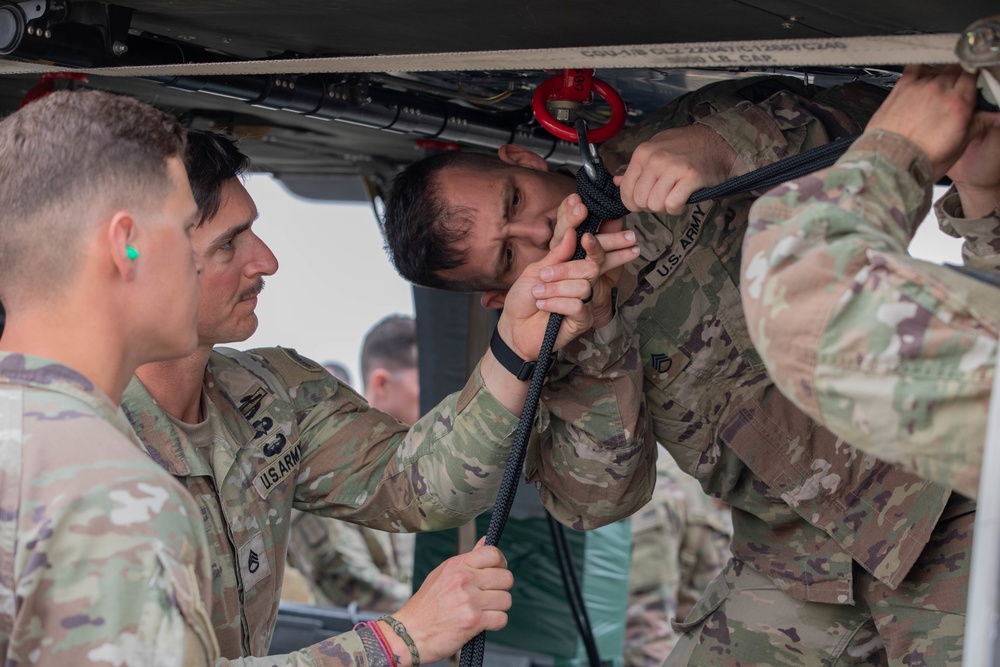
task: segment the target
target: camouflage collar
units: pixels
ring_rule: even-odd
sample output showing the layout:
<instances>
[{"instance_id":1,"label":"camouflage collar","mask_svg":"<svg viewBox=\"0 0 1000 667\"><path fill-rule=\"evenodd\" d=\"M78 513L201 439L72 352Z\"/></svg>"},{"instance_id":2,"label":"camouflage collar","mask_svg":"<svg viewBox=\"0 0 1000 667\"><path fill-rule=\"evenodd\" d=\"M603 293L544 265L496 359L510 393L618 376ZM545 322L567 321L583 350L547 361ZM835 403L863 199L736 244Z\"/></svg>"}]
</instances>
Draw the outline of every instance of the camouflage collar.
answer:
<instances>
[{"instance_id":1,"label":"camouflage collar","mask_svg":"<svg viewBox=\"0 0 1000 667\"><path fill-rule=\"evenodd\" d=\"M18 353L0 352L0 382L7 384L24 386L68 395L84 403L95 410L99 416L110 423L118 430L138 444L135 434L117 406L97 387L87 378L75 370L61 363L40 357Z\"/></svg>"}]
</instances>

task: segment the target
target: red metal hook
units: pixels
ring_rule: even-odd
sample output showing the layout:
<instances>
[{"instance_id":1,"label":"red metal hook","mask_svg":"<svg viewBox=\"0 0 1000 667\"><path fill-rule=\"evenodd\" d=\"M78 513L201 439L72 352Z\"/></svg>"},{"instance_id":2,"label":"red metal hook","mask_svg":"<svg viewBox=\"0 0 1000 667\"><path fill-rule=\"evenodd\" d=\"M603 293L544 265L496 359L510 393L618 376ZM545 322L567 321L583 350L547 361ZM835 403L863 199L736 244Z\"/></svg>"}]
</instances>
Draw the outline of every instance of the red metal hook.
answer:
<instances>
[{"instance_id":1,"label":"red metal hook","mask_svg":"<svg viewBox=\"0 0 1000 667\"><path fill-rule=\"evenodd\" d=\"M39 83L27 92L22 99L19 108L24 106L53 92L56 90L56 81L61 80L67 80L73 82L88 82L88 75L84 73L70 72L46 72L41 75Z\"/></svg>"},{"instance_id":2,"label":"red metal hook","mask_svg":"<svg viewBox=\"0 0 1000 667\"><path fill-rule=\"evenodd\" d=\"M588 131L587 135L589 142L600 143L614 136L624 126L626 119L626 110L624 102L618 93L609 84L592 76L593 69L566 69L562 74L550 78L538 85L532 99L533 113L540 124L559 138L573 142L577 142L577 134L574 128L555 119L549 111L547 105L548 101L554 99L582 104L590 101L592 92L596 92L611 106L611 118L602 126Z\"/></svg>"}]
</instances>

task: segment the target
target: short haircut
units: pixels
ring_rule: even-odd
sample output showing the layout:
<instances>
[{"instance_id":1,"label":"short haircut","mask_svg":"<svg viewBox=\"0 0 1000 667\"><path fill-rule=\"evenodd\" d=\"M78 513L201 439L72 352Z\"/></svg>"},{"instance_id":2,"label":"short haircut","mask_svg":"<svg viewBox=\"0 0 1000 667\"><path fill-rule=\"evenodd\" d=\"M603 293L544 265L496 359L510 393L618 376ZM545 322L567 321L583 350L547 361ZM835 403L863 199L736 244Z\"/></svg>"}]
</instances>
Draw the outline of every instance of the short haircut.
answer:
<instances>
[{"instance_id":1,"label":"short haircut","mask_svg":"<svg viewBox=\"0 0 1000 667\"><path fill-rule=\"evenodd\" d=\"M186 163L190 185L198 210L198 226L217 214L221 205L221 191L223 183L232 178L242 176L251 166L250 158L240 151L235 142L227 137L217 133L204 131L191 131L188 135L188 148L186 158Z\"/></svg>"},{"instance_id":2,"label":"short haircut","mask_svg":"<svg viewBox=\"0 0 1000 667\"><path fill-rule=\"evenodd\" d=\"M95 90L58 91L32 102L0 122L0 296L8 307L22 294L54 295L75 276L81 265L84 239L97 216L128 208L137 213L156 209L173 188L167 161L173 157L183 158L185 147L185 130L172 117L136 99Z\"/></svg>"},{"instance_id":3,"label":"short haircut","mask_svg":"<svg viewBox=\"0 0 1000 667\"><path fill-rule=\"evenodd\" d=\"M460 267L466 260L465 250L458 246L473 225L469 210L459 207L450 207L441 199L438 177L444 169L461 169L479 172L495 172L507 168L506 164L494 156L457 152L448 152L434 155L412 164L395 177L386 206L384 229L387 250L396 269L403 278L414 284L451 291L472 292L492 289L496 286L478 281L463 281L447 279L441 276L441 272Z\"/></svg>"},{"instance_id":4,"label":"short haircut","mask_svg":"<svg viewBox=\"0 0 1000 667\"><path fill-rule=\"evenodd\" d=\"M385 368L392 372L411 369L417 367L417 349L416 328L414 318L404 315L391 315L382 319L369 330L362 343L361 364L362 381L366 386L371 373L378 368Z\"/></svg>"}]
</instances>

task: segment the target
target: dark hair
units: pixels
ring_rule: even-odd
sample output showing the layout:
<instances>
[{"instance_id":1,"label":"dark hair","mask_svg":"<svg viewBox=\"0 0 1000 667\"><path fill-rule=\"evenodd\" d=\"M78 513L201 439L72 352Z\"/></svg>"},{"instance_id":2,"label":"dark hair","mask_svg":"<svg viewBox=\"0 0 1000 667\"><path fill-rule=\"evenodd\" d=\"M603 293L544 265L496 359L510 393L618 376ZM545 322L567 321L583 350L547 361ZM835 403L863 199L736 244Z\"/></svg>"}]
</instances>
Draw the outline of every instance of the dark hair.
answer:
<instances>
[{"instance_id":1,"label":"dark hair","mask_svg":"<svg viewBox=\"0 0 1000 667\"><path fill-rule=\"evenodd\" d=\"M384 228L387 251L398 273L407 280L418 285L446 290L470 292L487 290L493 287L477 281L461 281L445 279L439 273L462 266L466 259L465 250L457 246L473 225L469 210L461 207L449 207L440 196L438 178L444 169L465 169L482 172L493 172L507 166L496 157L479 154L449 152L431 156L409 166L395 178L387 201Z\"/></svg>"},{"instance_id":2,"label":"dark hair","mask_svg":"<svg viewBox=\"0 0 1000 667\"><path fill-rule=\"evenodd\" d=\"M408 370L417 366L417 349L416 328L414 318L404 315L391 315L382 319L370 329L363 340L360 360L362 380L366 386L370 375L376 368L383 367L390 371Z\"/></svg>"},{"instance_id":3,"label":"dark hair","mask_svg":"<svg viewBox=\"0 0 1000 667\"><path fill-rule=\"evenodd\" d=\"M240 151L233 140L218 133L203 131L191 131L188 135L188 148L186 156L186 163L190 185L199 213L198 226L217 214L221 204L221 190L222 184L232 178L240 176L248 170L251 164L250 158Z\"/></svg>"},{"instance_id":4,"label":"dark hair","mask_svg":"<svg viewBox=\"0 0 1000 667\"><path fill-rule=\"evenodd\" d=\"M59 289L76 271L82 257L80 246L87 223L100 211L95 207L134 208L138 211L158 207L174 186L168 168L168 158L184 156L186 131L172 117L137 99L96 90L57 91L29 104L0 122L0 282L6 295L9 289L28 289L37 294Z\"/></svg>"}]
</instances>

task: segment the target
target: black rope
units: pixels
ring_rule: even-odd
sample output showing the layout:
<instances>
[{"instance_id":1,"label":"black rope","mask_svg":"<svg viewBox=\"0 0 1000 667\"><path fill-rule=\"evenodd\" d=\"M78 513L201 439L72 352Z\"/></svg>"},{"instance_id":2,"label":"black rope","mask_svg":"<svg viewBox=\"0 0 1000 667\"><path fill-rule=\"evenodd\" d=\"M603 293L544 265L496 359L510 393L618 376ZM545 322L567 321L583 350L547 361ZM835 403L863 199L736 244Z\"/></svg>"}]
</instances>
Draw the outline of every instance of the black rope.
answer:
<instances>
[{"instance_id":1,"label":"black rope","mask_svg":"<svg viewBox=\"0 0 1000 667\"><path fill-rule=\"evenodd\" d=\"M506 524L516 491L546 374L549 367L555 341L563 319L563 315L552 313L549 319L507 464L486 533L486 545L497 546ZM835 162L857 137L846 137L785 159L713 187L694 192L688 204L770 187L829 166ZM588 216L577 229L577 247L573 260L584 259L585 253L579 242L585 232L595 233L602 222L623 217L630 212L622 205L619 188L614 185L612 175L598 162L593 170L594 182L584 169L579 169L576 178L577 190L588 210ZM464 646L461 652L460 667L478 667L482 666L485 647L485 632L481 632Z\"/></svg>"},{"instance_id":2,"label":"black rope","mask_svg":"<svg viewBox=\"0 0 1000 667\"><path fill-rule=\"evenodd\" d=\"M486 533L486 545L497 546L504 530L517 487L539 402L541 391L550 362L555 341L563 319L562 314L552 313L549 318L539 353L538 362L533 373L512 447ZM577 176L578 187L585 181L585 192L580 193L588 209L588 216L577 230L577 247L573 260L584 259L585 253L580 243L583 234L589 232L594 233L603 221L624 216L614 207L612 195L618 190L613 184L611 175L604 169L599 169L599 184L593 185L581 169ZM461 652L460 667L477 667L482 665L485 646L485 632L481 632L464 646ZM614 213L611 217L602 217L609 209ZM618 205L627 214L618 196Z\"/></svg>"},{"instance_id":3,"label":"black rope","mask_svg":"<svg viewBox=\"0 0 1000 667\"><path fill-rule=\"evenodd\" d=\"M566 533L566 528L555 519L550 513L546 513L547 521L555 550L556 558L570 610L584 645L587 654L590 667L601 667L601 660L596 640L586 607L580 583L578 579Z\"/></svg>"}]
</instances>

